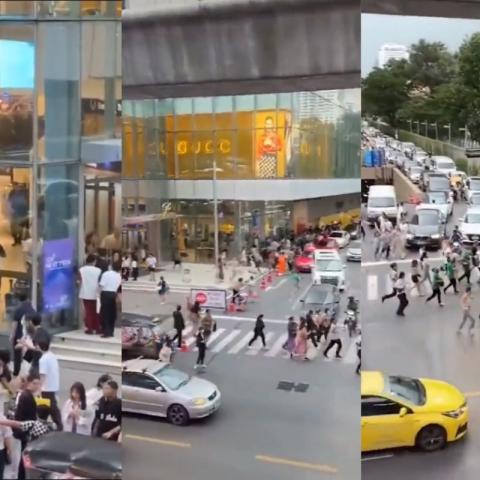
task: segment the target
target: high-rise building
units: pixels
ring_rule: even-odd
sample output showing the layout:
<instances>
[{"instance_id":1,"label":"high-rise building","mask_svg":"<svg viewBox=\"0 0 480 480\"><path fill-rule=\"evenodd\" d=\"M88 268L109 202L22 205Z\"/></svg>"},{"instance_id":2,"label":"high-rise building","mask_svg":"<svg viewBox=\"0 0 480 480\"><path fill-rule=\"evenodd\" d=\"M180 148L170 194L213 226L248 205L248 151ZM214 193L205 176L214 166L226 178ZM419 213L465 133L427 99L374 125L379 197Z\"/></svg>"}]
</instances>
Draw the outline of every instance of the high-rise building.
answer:
<instances>
[{"instance_id":1,"label":"high-rise building","mask_svg":"<svg viewBox=\"0 0 480 480\"><path fill-rule=\"evenodd\" d=\"M387 65L390 60L409 60L409 52L407 47L403 45L397 44L383 44L380 48L378 54L378 67L383 68Z\"/></svg>"}]
</instances>

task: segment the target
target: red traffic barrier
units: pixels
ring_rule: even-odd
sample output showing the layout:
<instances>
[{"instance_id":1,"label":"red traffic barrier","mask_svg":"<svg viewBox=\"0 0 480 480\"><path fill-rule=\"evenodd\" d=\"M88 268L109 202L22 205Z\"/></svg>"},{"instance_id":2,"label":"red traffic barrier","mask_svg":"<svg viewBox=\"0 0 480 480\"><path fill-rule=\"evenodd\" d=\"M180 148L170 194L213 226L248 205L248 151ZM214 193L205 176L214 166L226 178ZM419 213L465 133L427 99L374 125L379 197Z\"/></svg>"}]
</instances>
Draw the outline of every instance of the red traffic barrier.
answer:
<instances>
[{"instance_id":1,"label":"red traffic barrier","mask_svg":"<svg viewBox=\"0 0 480 480\"><path fill-rule=\"evenodd\" d=\"M260 285L260 289L265 290L266 290L267 286L267 283L265 279L266 278L262 278Z\"/></svg>"},{"instance_id":2,"label":"red traffic barrier","mask_svg":"<svg viewBox=\"0 0 480 480\"><path fill-rule=\"evenodd\" d=\"M189 350L189 346L184 342L182 342L182 345L180 349L181 352L188 352Z\"/></svg>"},{"instance_id":3,"label":"red traffic barrier","mask_svg":"<svg viewBox=\"0 0 480 480\"><path fill-rule=\"evenodd\" d=\"M237 311L236 307L234 303L229 303L228 307L228 311L229 313L233 313Z\"/></svg>"},{"instance_id":4,"label":"red traffic barrier","mask_svg":"<svg viewBox=\"0 0 480 480\"><path fill-rule=\"evenodd\" d=\"M250 293L249 297L252 298L258 298L258 293L256 291L252 290Z\"/></svg>"},{"instance_id":5,"label":"red traffic barrier","mask_svg":"<svg viewBox=\"0 0 480 480\"><path fill-rule=\"evenodd\" d=\"M267 281L268 283L272 283L273 282L273 278L272 273L268 273L267 277Z\"/></svg>"}]
</instances>

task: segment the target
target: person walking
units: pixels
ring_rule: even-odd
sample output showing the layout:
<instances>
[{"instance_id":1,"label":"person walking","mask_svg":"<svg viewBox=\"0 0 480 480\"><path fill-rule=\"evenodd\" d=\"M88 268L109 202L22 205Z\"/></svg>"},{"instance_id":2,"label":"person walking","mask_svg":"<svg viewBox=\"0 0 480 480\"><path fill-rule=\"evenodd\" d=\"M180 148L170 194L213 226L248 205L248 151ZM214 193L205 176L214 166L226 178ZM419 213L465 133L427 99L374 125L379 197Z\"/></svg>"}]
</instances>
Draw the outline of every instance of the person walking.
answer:
<instances>
[{"instance_id":1,"label":"person walking","mask_svg":"<svg viewBox=\"0 0 480 480\"><path fill-rule=\"evenodd\" d=\"M165 298L167 293L169 289L169 287L163 276L161 276L158 284L159 290L158 288L158 293L160 297L161 301L161 304L165 304Z\"/></svg>"},{"instance_id":2,"label":"person walking","mask_svg":"<svg viewBox=\"0 0 480 480\"><path fill-rule=\"evenodd\" d=\"M307 343L308 337L307 322L305 318L301 316L300 320L300 324L296 336L295 341L294 356L301 356L305 360L307 359L306 354L307 356L308 347Z\"/></svg>"},{"instance_id":3,"label":"person walking","mask_svg":"<svg viewBox=\"0 0 480 480\"><path fill-rule=\"evenodd\" d=\"M282 348L288 352L290 358L293 358L295 347L295 341L297 333L298 326L293 316L288 317L287 330L287 341L283 344Z\"/></svg>"},{"instance_id":4,"label":"person walking","mask_svg":"<svg viewBox=\"0 0 480 480\"><path fill-rule=\"evenodd\" d=\"M91 435L92 426L94 417L94 411L91 405L87 405L85 386L80 382L76 382L71 385L69 397L64 404L62 410L62 420L65 431L85 435Z\"/></svg>"},{"instance_id":5,"label":"person walking","mask_svg":"<svg viewBox=\"0 0 480 480\"><path fill-rule=\"evenodd\" d=\"M171 339L167 337L163 343L161 348L160 349L158 357L160 361L167 363L172 363L173 357L173 348L172 341Z\"/></svg>"},{"instance_id":6,"label":"person walking","mask_svg":"<svg viewBox=\"0 0 480 480\"><path fill-rule=\"evenodd\" d=\"M471 313L471 305L472 301L471 290L471 286L467 286L465 291L461 298L461 305L463 313L462 320L458 328L457 333L461 333L462 330L467 320L470 320L470 325L469 329L472 336L473 334L473 330L475 326L475 320Z\"/></svg>"},{"instance_id":7,"label":"person walking","mask_svg":"<svg viewBox=\"0 0 480 480\"><path fill-rule=\"evenodd\" d=\"M99 281L102 273L101 269L95 266L96 260L95 255L88 255L86 259L86 264L79 269L79 276L80 286L79 297L82 301L84 309L84 319L85 329L84 333L88 334L101 333L100 321L97 311L97 299L99 292Z\"/></svg>"},{"instance_id":8,"label":"person walking","mask_svg":"<svg viewBox=\"0 0 480 480\"><path fill-rule=\"evenodd\" d=\"M444 284L444 282L440 274L440 270L436 267L431 271L433 272L432 287L432 294L426 299L426 303L433 299L435 297L437 297L439 306L442 307L445 305L442 303L441 290Z\"/></svg>"},{"instance_id":9,"label":"person walking","mask_svg":"<svg viewBox=\"0 0 480 480\"><path fill-rule=\"evenodd\" d=\"M265 326L264 319L263 321L264 316L265 315L261 314L257 317L253 332L254 334L252 338L249 342L248 344L248 348L250 349L253 343L260 337L263 345L263 349L266 350L267 349L265 337L264 332Z\"/></svg>"},{"instance_id":10,"label":"person walking","mask_svg":"<svg viewBox=\"0 0 480 480\"><path fill-rule=\"evenodd\" d=\"M200 327L197 333L196 338L196 344L198 351L197 359L196 364L194 368L196 369L201 368L206 368L205 361L205 356L207 344L207 341L203 327Z\"/></svg>"},{"instance_id":11,"label":"person walking","mask_svg":"<svg viewBox=\"0 0 480 480\"><path fill-rule=\"evenodd\" d=\"M176 339L178 339L178 348L180 349L182 346L182 333L185 328L185 323L183 315L181 311L181 306L177 305L176 309L173 314L174 324L174 328L176 332L176 334L172 340L173 343Z\"/></svg>"},{"instance_id":12,"label":"person walking","mask_svg":"<svg viewBox=\"0 0 480 480\"><path fill-rule=\"evenodd\" d=\"M149 272L149 277L152 282L156 282L155 271L156 273L157 264L157 260L155 256L151 253L149 253L145 261Z\"/></svg>"},{"instance_id":13,"label":"person walking","mask_svg":"<svg viewBox=\"0 0 480 480\"><path fill-rule=\"evenodd\" d=\"M99 285L101 290L100 299L100 317L102 329L102 338L109 338L114 336L114 330L117 317L117 300L121 287L120 264L114 263L111 270L109 270L103 273L100 279Z\"/></svg>"},{"instance_id":14,"label":"person walking","mask_svg":"<svg viewBox=\"0 0 480 480\"><path fill-rule=\"evenodd\" d=\"M420 264L418 260L414 259L411 263L411 279L413 283L413 286L411 290L412 292L415 288L417 290L419 297L424 296L423 291L421 287L421 283L422 275L421 268Z\"/></svg>"},{"instance_id":15,"label":"person walking","mask_svg":"<svg viewBox=\"0 0 480 480\"><path fill-rule=\"evenodd\" d=\"M356 374L359 375L360 375L361 367L361 333L356 340L356 345L358 362L356 370Z\"/></svg>"},{"instance_id":16,"label":"person walking","mask_svg":"<svg viewBox=\"0 0 480 480\"><path fill-rule=\"evenodd\" d=\"M470 253L466 250L465 250L464 254L463 254L461 262L462 262L463 273L458 279L459 284L465 277L467 281L467 285L471 284L470 278L471 276L471 266L472 266Z\"/></svg>"},{"instance_id":17,"label":"person walking","mask_svg":"<svg viewBox=\"0 0 480 480\"><path fill-rule=\"evenodd\" d=\"M216 324L211 314L210 308L209 310L208 308L205 312L204 316L202 317L200 325L203 330L206 342L208 342L208 340L212 332L216 330Z\"/></svg>"},{"instance_id":18,"label":"person walking","mask_svg":"<svg viewBox=\"0 0 480 480\"><path fill-rule=\"evenodd\" d=\"M308 337L312 343L315 348L319 348L316 340L317 332L317 328L313 318L313 312L311 309L307 314L306 316L307 328Z\"/></svg>"},{"instance_id":19,"label":"person walking","mask_svg":"<svg viewBox=\"0 0 480 480\"><path fill-rule=\"evenodd\" d=\"M409 302L407 298L405 280L405 272L400 272L397 280L395 284L395 288L399 302L396 314L399 316L405 316L404 311L407 306L408 306Z\"/></svg>"},{"instance_id":20,"label":"person walking","mask_svg":"<svg viewBox=\"0 0 480 480\"><path fill-rule=\"evenodd\" d=\"M122 280L124 281L128 281L130 277L130 274L132 262L132 258L130 254L125 254L122 260L122 268L121 272Z\"/></svg>"},{"instance_id":21,"label":"person walking","mask_svg":"<svg viewBox=\"0 0 480 480\"><path fill-rule=\"evenodd\" d=\"M131 266L132 281L137 281L138 279L139 274L138 259L137 255L133 254L135 255L132 255Z\"/></svg>"},{"instance_id":22,"label":"person walking","mask_svg":"<svg viewBox=\"0 0 480 480\"><path fill-rule=\"evenodd\" d=\"M321 317L320 324L318 331L318 335L317 339L320 344L323 335L325 342L326 342L328 337L329 331L331 327L331 324L332 320L329 311L328 307L324 312Z\"/></svg>"},{"instance_id":23,"label":"person walking","mask_svg":"<svg viewBox=\"0 0 480 480\"><path fill-rule=\"evenodd\" d=\"M389 276L392 287L392 293L388 294L382 296L382 303L386 300L395 297L397 294L395 286L396 282L398 278L398 267L396 263L391 263L390 266Z\"/></svg>"},{"instance_id":24,"label":"person walking","mask_svg":"<svg viewBox=\"0 0 480 480\"><path fill-rule=\"evenodd\" d=\"M328 358L328 353L336 344L336 358L342 358L340 354L343 345L341 340L342 332L342 327L335 322L337 321L333 321L332 324L329 335L330 340L328 345L323 354L325 358Z\"/></svg>"},{"instance_id":25,"label":"person walking","mask_svg":"<svg viewBox=\"0 0 480 480\"><path fill-rule=\"evenodd\" d=\"M57 431L62 431L63 429L62 419L57 400L57 396L60 389L60 374L58 360L55 354L50 349L50 338L43 338L38 342L38 346L42 354L42 355L39 361L39 370L41 382L41 398L49 399L52 419L57 427Z\"/></svg>"},{"instance_id":26,"label":"person walking","mask_svg":"<svg viewBox=\"0 0 480 480\"><path fill-rule=\"evenodd\" d=\"M455 264L452 260L450 256L450 255L447 254L445 269L446 274L449 281L448 285L444 287L443 291L445 295L447 291L450 287L453 287L454 293L457 294L459 293L457 289L457 285L456 272Z\"/></svg>"},{"instance_id":27,"label":"person walking","mask_svg":"<svg viewBox=\"0 0 480 480\"><path fill-rule=\"evenodd\" d=\"M95 416L93 431L93 436L102 438L113 441L117 441L121 431L122 403L120 398L118 398L118 384L114 380L110 380L103 384L103 397L99 400Z\"/></svg>"}]
</instances>

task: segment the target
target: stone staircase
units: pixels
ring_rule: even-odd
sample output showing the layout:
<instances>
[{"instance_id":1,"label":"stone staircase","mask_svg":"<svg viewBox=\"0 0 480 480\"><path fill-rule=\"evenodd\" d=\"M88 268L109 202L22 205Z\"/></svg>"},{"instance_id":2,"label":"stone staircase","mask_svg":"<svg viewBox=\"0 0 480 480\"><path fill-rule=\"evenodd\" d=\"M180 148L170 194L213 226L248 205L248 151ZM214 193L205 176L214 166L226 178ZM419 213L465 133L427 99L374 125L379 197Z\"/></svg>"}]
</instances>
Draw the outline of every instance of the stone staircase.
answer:
<instances>
[{"instance_id":1,"label":"stone staircase","mask_svg":"<svg viewBox=\"0 0 480 480\"><path fill-rule=\"evenodd\" d=\"M80 330L58 334L53 337L51 348L52 352L57 356L61 368L91 372L100 374L105 373L109 373L115 375L119 375L121 371L121 362L122 358L121 347L121 338L120 329L116 329L115 336L111 338L104 339L96 335L87 335Z\"/></svg>"}]
</instances>

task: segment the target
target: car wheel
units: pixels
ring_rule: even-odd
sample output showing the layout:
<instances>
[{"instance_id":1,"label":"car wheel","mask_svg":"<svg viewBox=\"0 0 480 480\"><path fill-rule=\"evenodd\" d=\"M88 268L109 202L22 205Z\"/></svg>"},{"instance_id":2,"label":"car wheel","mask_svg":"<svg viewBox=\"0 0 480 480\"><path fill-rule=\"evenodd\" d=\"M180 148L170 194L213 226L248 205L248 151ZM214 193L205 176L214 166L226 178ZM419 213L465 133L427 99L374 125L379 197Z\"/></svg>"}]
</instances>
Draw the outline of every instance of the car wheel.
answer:
<instances>
[{"instance_id":1,"label":"car wheel","mask_svg":"<svg viewBox=\"0 0 480 480\"><path fill-rule=\"evenodd\" d=\"M187 423L189 419L189 415L186 409L182 405L176 404L172 404L168 409L167 413L167 417L170 423L177 426L182 426Z\"/></svg>"},{"instance_id":2,"label":"car wheel","mask_svg":"<svg viewBox=\"0 0 480 480\"><path fill-rule=\"evenodd\" d=\"M431 452L436 451L445 447L447 440L446 432L441 426L437 425L428 425L421 430L417 435L416 444L419 448L425 451Z\"/></svg>"}]
</instances>

